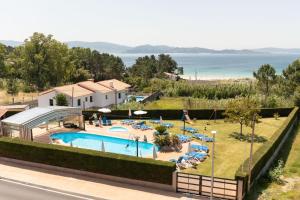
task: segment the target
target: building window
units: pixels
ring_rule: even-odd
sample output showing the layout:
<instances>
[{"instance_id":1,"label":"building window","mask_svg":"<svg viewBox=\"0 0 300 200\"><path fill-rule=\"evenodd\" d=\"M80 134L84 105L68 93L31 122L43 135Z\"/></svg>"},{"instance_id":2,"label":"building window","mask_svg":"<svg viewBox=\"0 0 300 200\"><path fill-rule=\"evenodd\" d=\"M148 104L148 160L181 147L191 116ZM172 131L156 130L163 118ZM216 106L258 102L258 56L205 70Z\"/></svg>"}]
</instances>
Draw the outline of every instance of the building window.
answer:
<instances>
[{"instance_id":1,"label":"building window","mask_svg":"<svg viewBox=\"0 0 300 200\"><path fill-rule=\"evenodd\" d=\"M107 100L108 99L108 95L105 95L105 99Z\"/></svg>"},{"instance_id":2,"label":"building window","mask_svg":"<svg viewBox=\"0 0 300 200\"><path fill-rule=\"evenodd\" d=\"M121 93L118 93L118 98L121 99Z\"/></svg>"},{"instance_id":3,"label":"building window","mask_svg":"<svg viewBox=\"0 0 300 200\"><path fill-rule=\"evenodd\" d=\"M77 102L77 106L81 106L81 99L78 99Z\"/></svg>"},{"instance_id":4,"label":"building window","mask_svg":"<svg viewBox=\"0 0 300 200\"><path fill-rule=\"evenodd\" d=\"M93 96L90 96L90 102L93 102Z\"/></svg>"},{"instance_id":5,"label":"building window","mask_svg":"<svg viewBox=\"0 0 300 200\"><path fill-rule=\"evenodd\" d=\"M49 99L49 105L52 106L54 105L53 100L54 99Z\"/></svg>"},{"instance_id":6,"label":"building window","mask_svg":"<svg viewBox=\"0 0 300 200\"><path fill-rule=\"evenodd\" d=\"M88 97L85 97L85 101L87 102L88 101Z\"/></svg>"}]
</instances>

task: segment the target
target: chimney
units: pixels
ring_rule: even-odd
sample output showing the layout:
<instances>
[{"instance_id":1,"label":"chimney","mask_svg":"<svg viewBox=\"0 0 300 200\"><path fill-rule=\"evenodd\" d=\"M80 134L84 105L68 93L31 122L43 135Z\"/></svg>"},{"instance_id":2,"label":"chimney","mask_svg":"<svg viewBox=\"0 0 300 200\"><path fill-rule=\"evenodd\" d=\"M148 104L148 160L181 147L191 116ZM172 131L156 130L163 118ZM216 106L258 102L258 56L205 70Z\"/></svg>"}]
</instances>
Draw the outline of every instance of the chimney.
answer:
<instances>
[{"instance_id":1,"label":"chimney","mask_svg":"<svg viewBox=\"0 0 300 200\"><path fill-rule=\"evenodd\" d=\"M114 88L113 81L111 81L110 83L109 81L109 86L112 88Z\"/></svg>"},{"instance_id":2,"label":"chimney","mask_svg":"<svg viewBox=\"0 0 300 200\"><path fill-rule=\"evenodd\" d=\"M94 82L94 79L92 78L91 79L87 79L89 80L87 81Z\"/></svg>"}]
</instances>

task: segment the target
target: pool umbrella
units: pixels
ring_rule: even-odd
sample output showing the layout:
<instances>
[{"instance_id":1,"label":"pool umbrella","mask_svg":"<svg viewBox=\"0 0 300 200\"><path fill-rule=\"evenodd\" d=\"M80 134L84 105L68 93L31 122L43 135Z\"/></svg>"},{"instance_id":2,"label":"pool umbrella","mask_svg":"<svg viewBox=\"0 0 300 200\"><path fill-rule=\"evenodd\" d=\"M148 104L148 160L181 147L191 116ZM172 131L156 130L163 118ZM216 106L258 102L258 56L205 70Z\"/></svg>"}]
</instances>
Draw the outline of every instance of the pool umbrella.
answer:
<instances>
[{"instance_id":1,"label":"pool umbrella","mask_svg":"<svg viewBox=\"0 0 300 200\"><path fill-rule=\"evenodd\" d=\"M102 108L97 110L100 112L105 113L111 113L111 110L108 108Z\"/></svg>"},{"instance_id":2,"label":"pool umbrella","mask_svg":"<svg viewBox=\"0 0 300 200\"><path fill-rule=\"evenodd\" d=\"M153 146L153 159L156 159L157 158L157 154L155 146Z\"/></svg>"},{"instance_id":3,"label":"pool umbrella","mask_svg":"<svg viewBox=\"0 0 300 200\"><path fill-rule=\"evenodd\" d=\"M191 143L189 141L188 146L188 148L187 153L188 153L192 152Z\"/></svg>"},{"instance_id":4,"label":"pool umbrella","mask_svg":"<svg viewBox=\"0 0 300 200\"><path fill-rule=\"evenodd\" d=\"M139 116L147 114L147 111L139 110L138 111L134 111L135 116L136 115L140 115Z\"/></svg>"},{"instance_id":5,"label":"pool umbrella","mask_svg":"<svg viewBox=\"0 0 300 200\"><path fill-rule=\"evenodd\" d=\"M129 118L131 118L132 114L131 109L129 107L128 114Z\"/></svg>"},{"instance_id":6,"label":"pool umbrella","mask_svg":"<svg viewBox=\"0 0 300 200\"><path fill-rule=\"evenodd\" d=\"M164 123L163 122L162 116L160 116L160 124Z\"/></svg>"},{"instance_id":7,"label":"pool umbrella","mask_svg":"<svg viewBox=\"0 0 300 200\"><path fill-rule=\"evenodd\" d=\"M102 139L101 150L103 152L105 152L105 148L103 140Z\"/></svg>"},{"instance_id":8,"label":"pool umbrella","mask_svg":"<svg viewBox=\"0 0 300 200\"><path fill-rule=\"evenodd\" d=\"M138 111L134 111L134 114L137 115L142 115L147 114L147 111L139 110Z\"/></svg>"}]
</instances>

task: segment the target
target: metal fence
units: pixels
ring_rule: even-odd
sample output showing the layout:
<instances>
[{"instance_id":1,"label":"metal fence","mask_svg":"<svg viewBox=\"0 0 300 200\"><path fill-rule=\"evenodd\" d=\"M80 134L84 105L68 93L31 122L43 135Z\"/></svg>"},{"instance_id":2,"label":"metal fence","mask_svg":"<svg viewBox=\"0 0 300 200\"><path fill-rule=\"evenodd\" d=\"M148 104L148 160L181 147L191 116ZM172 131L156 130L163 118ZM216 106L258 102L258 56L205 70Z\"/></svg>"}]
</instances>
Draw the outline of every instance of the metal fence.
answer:
<instances>
[{"instance_id":1,"label":"metal fence","mask_svg":"<svg viewBox=\"0 0 300 200\"><path fill-rule=\"evenodd\" d=\"M189 194L191 195L206 196L210 196L211 194L211 177L193 174L184 173L180 172L177 172L176 179L176 192ZM238 198L238 185L237 180L231 179L218 178L216 177L213 182L213 197L223 199L227 199L234 200Z\"/></svg>"}]
</instances>

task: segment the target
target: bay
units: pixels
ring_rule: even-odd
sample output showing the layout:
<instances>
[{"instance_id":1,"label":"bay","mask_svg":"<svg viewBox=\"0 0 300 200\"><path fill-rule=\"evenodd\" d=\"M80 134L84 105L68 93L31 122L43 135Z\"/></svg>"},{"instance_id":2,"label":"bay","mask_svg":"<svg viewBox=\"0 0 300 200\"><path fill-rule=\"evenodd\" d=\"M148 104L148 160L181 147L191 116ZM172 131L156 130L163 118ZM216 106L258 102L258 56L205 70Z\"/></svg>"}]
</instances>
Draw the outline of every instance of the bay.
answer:
<instances>
[{"instance_id":1,"label":"bay","mask_svg":"<svg viewBox=\"0 0 300 200\"><path fill-rule=\"evenodd\" d=\"M253 77L253 72L259 68L263 64L271 64L276 70L277 74L281 74L283 69L285 68L295 60L300 58L300 54L192 54L174 53L170 53L171 57L177 62L179 66L184 68L184 73L183 78L190 79L200 79L204 80L211 79L219 79L242 78L249 78ZM138 57L145 56L145 54L115 54L121 57L124 63L127 67L131 67L135 62Z\"/></svg>"}]
</instances>

